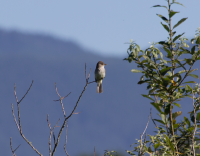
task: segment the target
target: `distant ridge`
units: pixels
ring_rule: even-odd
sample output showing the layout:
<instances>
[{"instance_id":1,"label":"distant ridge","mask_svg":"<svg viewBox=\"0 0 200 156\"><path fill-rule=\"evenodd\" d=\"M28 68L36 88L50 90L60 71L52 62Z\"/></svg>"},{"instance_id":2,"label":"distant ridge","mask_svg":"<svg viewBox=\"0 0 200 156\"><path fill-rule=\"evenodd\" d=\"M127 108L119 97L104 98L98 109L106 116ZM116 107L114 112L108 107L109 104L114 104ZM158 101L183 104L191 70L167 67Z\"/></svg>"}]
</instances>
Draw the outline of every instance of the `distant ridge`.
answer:
<instances>
[{"instance_id":1,"label":"distant ridge","mask_svg":"<svg viewBox=\"0 0 200 156\"><path fill-rule=\"evenodd\" d=\"M53 36L37 34L23 33L14 30L10 31L6 31L2 29L0 29L0 55L29 55L36 56L40 55L40 57L52 57L57 55L58 56L66 56L70 57L79 56L83 57L85 55L82 53L91 53L92 56L93 54L89 51L84 49L74 42L69 40L65 41L54 37Z\"/></svg>"}]
</instances>

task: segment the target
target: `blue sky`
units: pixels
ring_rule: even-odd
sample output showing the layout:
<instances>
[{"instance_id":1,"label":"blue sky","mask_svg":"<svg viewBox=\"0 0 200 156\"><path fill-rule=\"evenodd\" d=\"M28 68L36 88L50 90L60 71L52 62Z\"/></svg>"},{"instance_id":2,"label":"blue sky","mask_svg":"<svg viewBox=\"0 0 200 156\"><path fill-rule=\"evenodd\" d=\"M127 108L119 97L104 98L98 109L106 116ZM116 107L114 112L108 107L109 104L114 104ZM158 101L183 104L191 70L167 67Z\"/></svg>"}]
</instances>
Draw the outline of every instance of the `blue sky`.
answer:
<instances>
[{"instance_id":1,"label":"blue sky","mask_svg":"<svg viewBox=\"0 0 200 156\"><path fill-rule=\"evenodd\" d=\"M124 1L120 0L78 0L60 0L56 1L50 0L19 0L15 1L1 1L0 10L0 28L11 30L17 30L30 33L38 33L51 35L62 39L75 41L83 47L94 51L102 55L117 56L125 55L128 47L125 43L130 41L132 39L138 43L143 48L149 47L149 42L165 40L167 36L167 33L160 24L161 20L156 14L157 13L167 16L167 11L163 8L151 8L151 6L159 4L168 4L163 0L128 0ZM186 17L189 19L176 29L178 35L179 33L186 32L185 36L189 38L193 37L197 28L200 27L199 12L200 0L195 0L191 1L185 0L180 1L186 6L185 8L175 4L172 8L175 11L180 11L180 13L175 15L171 24L176 24L179 19Z\"/></svg>"}]
</instances>

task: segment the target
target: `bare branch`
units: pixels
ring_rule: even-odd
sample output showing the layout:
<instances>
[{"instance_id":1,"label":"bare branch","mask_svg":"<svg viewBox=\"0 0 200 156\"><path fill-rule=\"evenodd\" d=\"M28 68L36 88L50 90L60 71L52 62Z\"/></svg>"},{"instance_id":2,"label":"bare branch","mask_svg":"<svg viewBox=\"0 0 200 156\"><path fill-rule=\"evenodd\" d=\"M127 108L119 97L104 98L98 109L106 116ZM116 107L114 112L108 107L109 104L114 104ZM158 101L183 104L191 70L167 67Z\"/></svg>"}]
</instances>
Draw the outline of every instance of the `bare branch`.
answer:
<instances>
[{"instance_id":1,"label":"bare branch","mask_svg":"<svg viewBox=\"0 0 200 156\"><path fill-rule=\"evenodd\" d=\"M148 121L146 125L145 129L142 135L143 138L144 133L145 133L148 126L149 121L149 117L148 116Z\"/></svg>"},{"instance_id":2,"label":"bare branch","mask_svg":"<svg viewBox=\"0 0 200 156\"><path fill-rule=\"evenodd\" d=\"M193 101L194 115L194 123L195 127L194 125L194 130L192 138L192 146L193 156L195 156L195 153L194 140L197 127L196 120L196 110L195 112L197 104L196 102L196 106L194 100L195 96L192 88L192 92L193 98L192 96Z\"/></svg>"},{"instance_id":3,"label":"bare branch","mask_svg":"<svg viewBox=\"0 0 200 156\"><path fill-rule=\"evenodd\" d=\"M87 75L86 69L87 67L85 62L85 64L85 76L86 82L87 84L87 78L88 80ZM89 77L89 76L88 75L88 77Z\"/></svg>"},{"instance_id":4,"label":"bare branch","mask_svg":"<svg viewBox=\"0 0 200 156\"><path fill-rule=\"evenodd\" d=\"M144 134L145 134L146 130L148 126L149 120L149 115L148 117L148 121L142 135L140 133L140 144L139 155L142 155L143 150L145 143L146 139L146 135L145 135L145 139L143 143L142 142L143 138L142 140Z\"/></svg>"},{"instance_id":5,"label":"bare branch","mask_svg":"<svg viewBox=\"0 0 200 156\"><path fill-rule=\"evenodd\" d=\"M55 145L56 140L55 137L55 133L53 132L54 145Z\"/></svg>"},{"instance_id":6,"label":"bare branch","mask_svg":"<svg viewBox=\"0 0 200 156\"><path fill-rule=\"evenodd\" d=\"M22 98L21 98L19 102L18 102L16 92L16 85L15 83L14 89L15 95L17 102L18 103L22 103L21 102L26 96L30 90L34 81L33 79L32 82L29 88Z\"/></svg>"},{"instance_id":7,"label":"bare branch","mask_svg":"<svg viewBox=\"0 0 200 156\"><path fill-rule=\"evenodd\" d=\"M152 116L152 111L151 110L153 109L150 109L150 115L153 122L157 129L158 127L154 120Z\"/></svg>"},{"instance_id":8,"label":"bare branch","mask_svg":"<svg viewBox=\"0 0 200 156\"><path fill-rule=\"evenodd\" d=\"M67 96L71 94L71 91L69 94L61 98L62 100L67 97L69 97ZM60 99L58 100L52 100L55 101L60 101ZM56 87L56 89L57 89L57 88Z\"/></svg>"},{"instance_id":9,"label":"bare branch","mask_svg":"<svg viewBox=\"0 0 200 156\"><path fill-rule=\"evenodd\" d=\"M88 84L96 82L97 81L91 81L93 82L89 82Z\"/></svg>"},{"instance_id":10,"label":"bare branch","mask_svg":"<svg viewBox=\"0 0 200 156\"><path fill-rule=\"evenodd\" d=\"M67 133L68 125L68 121L67 121L66 134L64 147L65 152L67 155L68 156L70 155L68 154L66 149L67 139Z\"/></svg>"},{"instance_id":11,"label":"bare branch","mask_svg":"<svg viewBox=\"0 0 200 156\"><path fill-rule=\"evenodd\" d=\"M76 113L72 113L75 114L80 114L82 112L78 112Z\"/></svg>"},{"instance_id":12,"label":"bare branch","mask_svg":"<svg viewBox=\"0 0 200 156\"><path fill-rule=\"evenodd\" d=\"M86 89L88 84L90 83L88 83L90 76L91 70L91 68L89 73L87 77L87 75L86 72L87 74L86 69L86 63L85 65L85 72L86 84L76 103L76 106L75 104L74 108L70 114L71 115L66 116L68 117L65 116L65 119L59 132L57 139L55 143L54 148L52 152L52 156L53 156L59 143L60 137L63 130L65 126L68 119L73 115L75 111L82 96ZM60 101L62 101L61 96L57 93L60 98ZM62 106L64 105L62 104L61 104ZM64 113L64 110L63 111Z\"/></svg>"},{"instance_id":13,"label":"bare branch","mask_svg":"<svg viewBox=\"0 0 200 156\"><path fill-rule=\"evenodd\" d=\"M63 112L65 118L66 116L64 106L62 100L70 94L71 92L69 94L62 98L58 92L57 87L55 82L55 86L56 92L60 99L58 100L53 100L56 101L60 101Z\"/></svg>"},{"instance_id":14,"label":"bare branch","mask_svg":"<svg viewBox=\"0 0 200 156\"><path fill-rule=\"evenodd\" d=\"M19 131L20 131L20 128L17 122L17 120L14 113L13 104L11 104L13 116L14 120Z\"/></svg>"},{"instance_id":15,"label":"bare branch","mask_svg":"<svg viewBox=\"0 0 200 156\"><path fill-rule=\"evenodd\" d=\"M25 141L29 144L38 155L42 156L42 154L34 147L30 141L29 142L27 138L26 140L26 138L22 132L21 124L20 115L19 105L21 102L26 96L30 90L34 81L32 79L32 82L29 88L22 98L21 98L19 102L17 97L16 90L16 84L14 87L14 92L17 103L18 111L18 122L17 124L17 120L14 113L13 104L12 105L12 111L15 122L18 129L20 133L20 134Z\"/></svg>"},{"instance_id":16,"label":"bare branch","mask_svg":"<svg viewBox=\"0 0 200 156\"><path fill-rule=\"evenodd\" d=\"M21 144L14 150L13 151L12 144L12 140L10 136L10 144L11 150L14 156L16 156L15 151L19 148Z\"/></svg>"},{"instance_id":17,"label":"bare branch","mask_svg":"<svg viewBox=\"0 0 200 156\"><path fill-rule=\"evenodd\" d=\"M52 130L51 125L49 122L49 117L48 119L49 115L47 113L47 122L50 130L49 141L49 155L51 156L51 138L53 131L55 128L56 126L57 128L57 125L60 120L61 119L58 120L56 124L53 128ZM55 145L55 140L54 143Z\"/></svg>"}]
</instances>

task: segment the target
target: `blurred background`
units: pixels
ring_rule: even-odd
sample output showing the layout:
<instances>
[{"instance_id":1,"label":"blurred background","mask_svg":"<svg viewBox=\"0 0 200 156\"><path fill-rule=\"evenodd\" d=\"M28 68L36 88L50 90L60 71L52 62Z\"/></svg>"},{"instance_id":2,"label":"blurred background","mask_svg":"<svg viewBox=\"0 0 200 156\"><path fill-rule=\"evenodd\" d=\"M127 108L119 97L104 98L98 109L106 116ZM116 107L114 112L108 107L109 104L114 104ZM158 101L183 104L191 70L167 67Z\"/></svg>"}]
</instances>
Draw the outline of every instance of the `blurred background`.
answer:
<instances>
[{"instance_id":1,"label":"blurred background","mask_svg":"<svg viewBox=\"0 0 200 156\"><path fill-rule=\"evenodd\" d=\"M131 73L130 70L138 67L133 63L130 64L122 59L128 56L126 52L131 39L137 43L143 49L150 46L149 42L153 43L162 40L166 40L168 36L167 32L160 24L161 20L155 13L161 14L167 17L167 10L163 8L152 8L153 5L166 5L166 1L155 0L147 1L136 1L132 0L122 1L107 0L97 1L88 0L84 1L77 1L61 0L59 1L19 0L17 1L1 1L0 10L0 90L1 94L0 101L0 121L1 125L0 134L0 150L2 155L12 155L10 148L10 136L12 139L14 148L21 144L20 148L16 152L17 155L37 155L27 144L20 135L13 119L11 108L11 103L14 103L15 115L17 115L17 107L14 95L14 84L16 83L16 88L18 99L22 97L30 85L32 80L34 80L32 88L20 105L22 128L24 134L43 155L48 155L48 144L49 130L46 119L48 113L51 126L55 125L59 118L62 118L58 125L62 125L63 119L63 113L59 102L54 102L53 100L59 99L55 91L55 83L56 81L59 93L64 96L71 92L70 96L63 100L64 105L67 115L71 112L85 84L85 63L87 63L87 72L91 69L91 74L90 81L94 81L94 72L96 64L100 60L107 64L106 69L106 77L103 81L104 92L101 94L96 94L96 83L89 84L80 102L76 111L82 113L73 115L69 120L68 131L67 150L70 155L74 156L83 154L88 155L93 153L94 147L99 155L103 155L104 150L114 150L126 155L125 150L130 150L134 148L129 146L136 141L144 131L150 112L150 108L152 108L153 118L157 117L156 112L146 99L142 98L141 94L147 93L146 86L137 84L141 75ZM199 11L200 1L193 1L181 0L185 7L178 5L171 7L175 11L180 11L180 14L176 14L173 18L172 24L176 24L180 18L189 17L183 24L176 28L177 34L185 33L184 37L193 38L196 29L200 26L200 22L197 17ZM65 132L63 132L55 155L65 155L63 147L65 140ZM192 109L192 100L188 99L182 102L183 110L183 114L187 114L188 111ZM146 133L153 134L155 127L151 120ZM59 130L59 127L55 129L56 137Z\"/></svg>"}]
</instances>

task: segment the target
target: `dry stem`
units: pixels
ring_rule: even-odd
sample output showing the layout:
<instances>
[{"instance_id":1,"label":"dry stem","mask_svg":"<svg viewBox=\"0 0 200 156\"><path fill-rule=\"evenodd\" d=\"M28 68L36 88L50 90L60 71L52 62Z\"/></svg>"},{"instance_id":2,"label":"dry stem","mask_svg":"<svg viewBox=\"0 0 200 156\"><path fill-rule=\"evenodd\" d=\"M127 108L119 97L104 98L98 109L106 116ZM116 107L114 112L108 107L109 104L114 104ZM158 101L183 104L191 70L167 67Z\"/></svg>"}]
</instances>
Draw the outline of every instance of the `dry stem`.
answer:
<instances>
[{"instance_id":1,"label":"dry stem","mask_svg":"<svg viewBox=\"0 0 200 156\"><path fill-rule=\"evenodd\" d=\"M84 88L77 101L75 106L74 107L74 108L70 114L66 117L65 114L64 108L63 104L61 104L63 109L63 114L64 112L65 119L62 125L60 130L56 141L55 140L54 148L52 152L52 156L53 156L59 143L59 142L61 135L62 132L65 126L68 119L73 115L75 111L82 96L86 89L88 84L90 83L88 82L90 77L91 70L91 68L89 73L87 77L86 68L86 63L85 65L85 73L86 83ZM60 98L60 102L62 103L62 99L58 93L57 93Z\"/></svg>"},{"instance_id":2,"label":"dry stem","mask_svg":"<svg viewBox=\"0 0 200 156\"><path fill-rule=\"evenodd\" d=\"M14 113L13 104L11 104L13 116L14 120L19 131L21 136L22 136L22 137L32 148L38 155L42 156L42 154L34 147L30 141L28 141L28 140L24 135L22 132L21 123L20 114L19 105L26 96L30 90L34 81L33 80L29 88L22 98L18 101L17 95L16 92L16 84L14 87L14 92L17 104L18 110L18 123Z\"/></svg>"}]
</instances>

